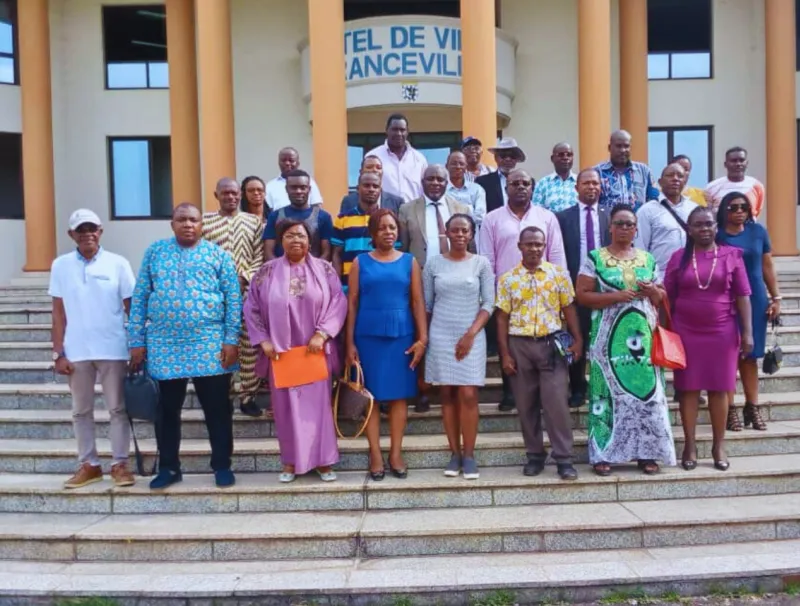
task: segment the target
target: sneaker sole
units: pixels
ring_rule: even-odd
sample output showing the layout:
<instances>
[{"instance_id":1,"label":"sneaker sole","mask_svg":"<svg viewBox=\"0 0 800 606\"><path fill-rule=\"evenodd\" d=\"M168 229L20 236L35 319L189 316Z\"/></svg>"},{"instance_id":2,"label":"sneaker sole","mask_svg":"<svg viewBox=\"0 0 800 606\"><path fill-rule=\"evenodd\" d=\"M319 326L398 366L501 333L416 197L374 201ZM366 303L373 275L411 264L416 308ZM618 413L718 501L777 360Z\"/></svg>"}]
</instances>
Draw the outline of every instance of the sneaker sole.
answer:
<instances>
[{"instance_id":1,"label":"sneaker sole","mask_svg":"<svg viewBox=\"0 0 800 606\"><path fill-rule=\"evenodd\" d=\"M117 487L129 487L134 485L136 480L118 481L114 480L114 485Z\"/></svg>"},{"instance_id":2,"label":"sneaker sole","mask_svg":"<svg viewBox=\"0 0 800 606\"><path fill-rule=\"evenodd\" d=\"M444 476L449 477L457 477L460 475L460 471L445 470L444 472Z\"/></svg>"},{"instance_id":3,"label":"sneaker sole","mask_svg":"<svg viewBox=\"0 0 800 606\"><path fill-rule=\"evenodd\" d=\"M101 482L103 479L102 475L101 477L93 478L81 483L65 483L63 488L70 489L74 489L83 487L94 483Z\"/></svg>"},{"instance_id":4,"label":"sneaker sole","mask_svg":"<svg viewBox=\"0 0 800 606\"><path fill-rule=\"evenodd\" d=\"M463 476L465 480L474 480L479 479L480 475L479 473L473 473L469 474L465 473Z\"/></svg>"}]
</instances>

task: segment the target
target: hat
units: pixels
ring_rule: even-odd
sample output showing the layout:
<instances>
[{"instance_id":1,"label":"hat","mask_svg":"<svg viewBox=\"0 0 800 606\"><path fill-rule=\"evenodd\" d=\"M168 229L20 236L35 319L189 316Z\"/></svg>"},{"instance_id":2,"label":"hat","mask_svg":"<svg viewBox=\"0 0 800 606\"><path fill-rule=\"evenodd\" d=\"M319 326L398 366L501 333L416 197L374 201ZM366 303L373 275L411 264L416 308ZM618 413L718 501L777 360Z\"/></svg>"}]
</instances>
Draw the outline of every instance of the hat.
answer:
<instances>
[{"instance_id":1,"label":"hat","mask_svg":"<svg viewBox=\"0 0 800 606\"><path fill-rule=\"evenodd\" d=\"M101 221L96 213L87 209L80 209L73 212L70 217L68 225L70 230L74 231L81 225L87 223L102 227Z\"/></svg>"},{"instance_id":2,"label":"hat","mask_svg":"<svg viewBox=\"0 0 800 606\"><path fill-rule=\"evenodd\" d=\"M489 148L488 151L493 154L502 151L515 151L519 159L522 163L526 160L526 156L522 149L518 145L515 139L511 138L503 138L498 143L496 147Z\"/></svg>"},{"instance_id":3,"label":"hat","mask_svg":"<svg viewBox=\"0 0 800 606\"><path fill-rule=\"evenodd\" d=\"M471 136L467 136L462 140L460 144L460 148L462 149L467 146L471 145L475 145L482 146L482 142L475 137Z\"/></svg>"}]
</instances>

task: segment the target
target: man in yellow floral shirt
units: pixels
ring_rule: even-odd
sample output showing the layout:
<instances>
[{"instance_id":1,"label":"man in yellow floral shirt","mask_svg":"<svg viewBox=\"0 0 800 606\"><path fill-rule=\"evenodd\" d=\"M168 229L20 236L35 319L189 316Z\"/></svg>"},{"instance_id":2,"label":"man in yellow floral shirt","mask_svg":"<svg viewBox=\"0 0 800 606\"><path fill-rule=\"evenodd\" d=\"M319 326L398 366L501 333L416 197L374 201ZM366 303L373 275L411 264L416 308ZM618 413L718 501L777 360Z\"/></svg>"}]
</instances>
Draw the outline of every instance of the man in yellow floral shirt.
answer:
<instances>
[{"instance_id":1,"label":"man in yellow floral shirt","mask_svg":"<svg viewBox=\"0 0 800 606\"><path fill-rule=\"evenodd\" d=\"M562 328L562 316L574 341L567 351L577 360L583 352L582 338L574 300L574 290L567 270L543 260L546 244L545 232L536 227L527 227L521 231L518 244L522 255L522 263L500 277L498 284L497 303L498 347L504 372L509 376L521 423L528 461L524 468L524 475L535 476L543 471L547 455L544 446L542 418L543 414L559 476L565 480L576 480L577 473L572 464L573 442L571 418L568 406L568 361L558 348L555 336Z\"/></svg>"}]
</instances>

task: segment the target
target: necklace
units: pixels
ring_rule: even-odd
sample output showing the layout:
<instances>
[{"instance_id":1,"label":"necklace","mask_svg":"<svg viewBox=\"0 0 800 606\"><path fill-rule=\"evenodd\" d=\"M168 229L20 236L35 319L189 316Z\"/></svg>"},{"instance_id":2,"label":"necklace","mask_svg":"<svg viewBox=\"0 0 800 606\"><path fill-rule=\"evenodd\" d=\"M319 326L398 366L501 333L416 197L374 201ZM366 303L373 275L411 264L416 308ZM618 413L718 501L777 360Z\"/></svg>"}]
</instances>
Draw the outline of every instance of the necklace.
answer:
<instances>
[{"instance_id":1,"label":"necklace","mask_svg":"<svg viewBox=\"0 0 800 606\"><path fill-rule=\"evenodd\" d=\"M693 249L692 263L698 287L701 290L706 290L709 288L712 281L718 258L718 248L716 244L714 246L714 256L708 279L705 285L702 285L699 276L696 257L696 251Z\"/></svg>"}]
</instances>

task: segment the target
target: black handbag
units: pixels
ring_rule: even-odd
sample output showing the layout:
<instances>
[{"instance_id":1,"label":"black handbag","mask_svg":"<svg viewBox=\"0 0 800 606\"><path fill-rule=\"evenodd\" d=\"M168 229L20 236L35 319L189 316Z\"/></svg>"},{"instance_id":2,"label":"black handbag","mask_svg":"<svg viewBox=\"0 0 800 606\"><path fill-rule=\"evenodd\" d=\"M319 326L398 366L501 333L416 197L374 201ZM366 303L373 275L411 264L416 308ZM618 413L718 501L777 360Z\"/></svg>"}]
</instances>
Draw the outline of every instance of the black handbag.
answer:
<instances>
[{"instance_id":1,"label":"black handbag","mask_svg":"<svg viewBox=\"0 0 800 606\"><path fill-rule=\"evenodd\" d=\"M783 361L783 353L778 339L777 327L780 323L778 318L772 320L770 334L772 338L772 344L766 351L762 364L762 369L764 374L771 375L777 373L781 366Z\"/></svg>"},{"instance_id":2,"label":"black handbag","mask_svg":"<svg viewBox=\"0 0 800 606\"><path fill-rule=\"evenodd\" d=\"M159 401L160 395L158 383L144 371L139 371L128 375L124 378L123 385L124 399L134 445L137 473L141 476L154 475L157 467L158 457L157 453L150 472L146 473L143 458L137 441L133 420L145 421L153 424L156 432L158 431L159 419Z\"/></svg>"}]
</instances>

